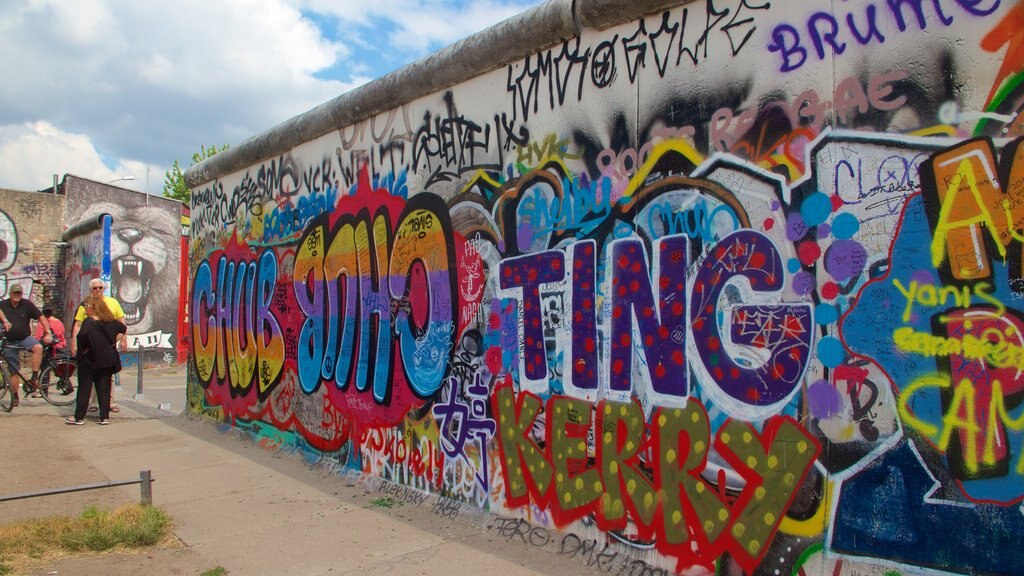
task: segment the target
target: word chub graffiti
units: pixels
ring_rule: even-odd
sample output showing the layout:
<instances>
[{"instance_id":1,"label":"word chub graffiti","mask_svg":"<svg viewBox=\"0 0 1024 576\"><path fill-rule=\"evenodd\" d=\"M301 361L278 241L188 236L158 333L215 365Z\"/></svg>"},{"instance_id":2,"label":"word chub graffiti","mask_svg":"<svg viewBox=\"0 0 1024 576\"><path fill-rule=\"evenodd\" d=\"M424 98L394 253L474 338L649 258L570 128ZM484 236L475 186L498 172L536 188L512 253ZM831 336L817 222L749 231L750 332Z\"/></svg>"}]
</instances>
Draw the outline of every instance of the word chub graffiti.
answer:
<instances>
[{"instance_id":1,"label":"word chub graffiti","mask_svg":"<svg viewBox=\"0 0 1024 576\"><path fill-rule=\"evenodd\" d=\"M258 384L258 397L265 399L280 377L284 364L284 340L281 326L271 309L278 269L276 257L272 251L266 250L256 263L243 260L230 260L226 254L217 258L217 272L215 276L208 261L203 261L198 268L193 281L192 300L192 344L196 367L201 381L208 384L214 379L230 382L231 395L246 395L255 380Z\"/></svg>"}]
</instances>

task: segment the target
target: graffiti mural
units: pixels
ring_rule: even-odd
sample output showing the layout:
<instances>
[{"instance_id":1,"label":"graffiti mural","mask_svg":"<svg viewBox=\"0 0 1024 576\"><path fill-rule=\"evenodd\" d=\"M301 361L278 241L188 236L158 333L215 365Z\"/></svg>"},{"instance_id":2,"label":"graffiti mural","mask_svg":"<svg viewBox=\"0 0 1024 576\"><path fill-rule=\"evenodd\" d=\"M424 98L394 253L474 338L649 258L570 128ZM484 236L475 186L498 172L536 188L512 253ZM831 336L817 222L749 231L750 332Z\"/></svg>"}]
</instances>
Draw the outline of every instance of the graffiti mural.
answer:
<instances>
[{"instance_id":1,"label":"graffiti mural","mask_svg":"<svg viewBox=\"0 0 1024 576\"><path fill-rule=\"evenodd\" d=\"M106 213L110 217L103 237L92 235L92 240L71 241L75 247L68 278L79 278L79 283L69 287L69 307L80 301L73 296L86 294L89 278L100 277L108 283L110 296L117 299L125 313L130 348L142 347L154 351L151 355L154 361L182 345L179 341L179 315L183 314L178 296L182 290L181 276L183 215L188 213L180 203L163 198L148 198L143 194L78 178L66 176L64 186L68 199L68 214L74 214L78 221L89 222Z\"/></svg>"},{"instance_id":2,"label":"graffiti mural","mask_svg":"<svg viewBox=\"0 0 1024 576\"><path fill-rule=\"evenodd\" d=\"M61 276L63 256L60 244L62 199L47 190L40 192L29 192L0 189L0 247L0 297L6 297L10 286L17 284L22 286L25 296L42 308L48 306L60 311L62 295Z\"/></svg>"},{"instance_id":3,"label":"graffiti mural","mask_svg":"<svg viewBox=\"0 0 1024 576\"><path fill-rule=\"evenodd\" d=\"M855 1L823 5L709 0L689 3L601 31L592 30L461 84L338 130L194 189L189 252L190 410L244 429L271 444L335 462L341 468L392 482L402 499L434 495L442 507L469 505L496 515L498 536L588 556L595 566L681 574L877 574L930 572L1020 574L1024 562L1011 543L1024 533L1024 55L1024 3L1000 1Z\"/></svg>"}]
</instances>

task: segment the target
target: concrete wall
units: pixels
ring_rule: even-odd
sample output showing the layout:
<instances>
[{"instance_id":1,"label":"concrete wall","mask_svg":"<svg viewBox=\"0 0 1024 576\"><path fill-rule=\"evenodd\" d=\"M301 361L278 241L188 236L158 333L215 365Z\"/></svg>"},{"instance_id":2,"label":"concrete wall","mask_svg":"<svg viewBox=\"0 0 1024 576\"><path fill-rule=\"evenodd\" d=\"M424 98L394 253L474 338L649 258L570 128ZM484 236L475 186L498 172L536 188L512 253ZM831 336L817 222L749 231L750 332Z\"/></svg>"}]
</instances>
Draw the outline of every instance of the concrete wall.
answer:
<instances>
[{"instance_id":1,"label":"concrete wall","mask_svg":"<svg viewBox=\"0 0 1024 576\"><path fill-rule=\"evenodd\" d=\"M65 235L71 249L65 279L67 286L69 312L88 294L89 279L102 277L109 287L109 295L117 299L124 310L130 348L143 347L146 351L143 361L148 364L162 363L175 364L186 348L180 333L184 314L183 266L182 234L187 234L187 208L180 202L101 183L67 174L61 186L67 198L66 216L69 232ZM134 363L137 355L125 355L126 366Z\"/></svg>"},{"instance_id":2,"label":"concrete wall","mask_svg":"<svg viewBox=\"0 0 1024 576\"><path fill-rule=\"evenodd\" d=\"M25 295L41 308L52 306L59 318L63 308L63 290L62 275L64 251L60 242L63 225L64 197L47 192L16 191L0 189L0 295L6 298L9 285L21 284L25 291Z\"/></svg>"},{"instance_id":3,"label":"concrete wall","mask_svg":"<svg viewBox=\"0 0 1024 576\"><path fill-rule=\"evenodd\" d=\"M698 1L665 8L642 2L553 2L270 130L192 169L190 411L220 419L284 449L294 449L500 515L501 535L571 555L610 573L911 574L932 572L1021 574L1024 560L1014 544L1024 533L1024 280L1021 275L1024 216L1024 3L995 0L792 2Z\"/></svg>"}]
</instances>

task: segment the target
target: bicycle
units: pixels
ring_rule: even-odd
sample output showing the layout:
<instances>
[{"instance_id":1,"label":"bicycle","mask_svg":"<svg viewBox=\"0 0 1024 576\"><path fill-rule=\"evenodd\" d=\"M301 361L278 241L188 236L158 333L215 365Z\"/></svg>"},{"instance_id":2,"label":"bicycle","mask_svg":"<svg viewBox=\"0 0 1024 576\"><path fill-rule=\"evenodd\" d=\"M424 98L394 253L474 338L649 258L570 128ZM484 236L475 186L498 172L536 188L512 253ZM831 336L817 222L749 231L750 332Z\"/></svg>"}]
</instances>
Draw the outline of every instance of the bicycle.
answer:
<instances>
[{"instance_id":1,"label":"bicycle","mask_svg":"<svg viewBox=\"0 0 1024 576\"><path fill-rule=\"evenodd\" d=\"M74 387L71 379L77 369L77 363L67 350L54 348L56 342L44 347L44 355L37 386L30 385L31 379L24 376L19 369L14 372L25 385L27 395L37 391L49 403L55 406L69 406L75 402ZM6 336L0 334L0 409L9 413L13 407L13 397L16 391L12 392L10 366L3 356L3 352L8 349L27 350L22 347L8 344Z\"/></svg>"}]
</instances>

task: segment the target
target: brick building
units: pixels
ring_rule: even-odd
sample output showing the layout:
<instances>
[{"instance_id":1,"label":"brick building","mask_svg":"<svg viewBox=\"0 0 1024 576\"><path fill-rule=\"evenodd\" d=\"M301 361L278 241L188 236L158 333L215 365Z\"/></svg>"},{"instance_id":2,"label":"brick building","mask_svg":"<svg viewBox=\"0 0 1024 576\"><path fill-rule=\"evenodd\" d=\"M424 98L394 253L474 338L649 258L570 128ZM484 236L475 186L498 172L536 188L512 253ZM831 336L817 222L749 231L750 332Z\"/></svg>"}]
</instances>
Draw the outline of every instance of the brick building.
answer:
<instances>
[{"instance_id":1,"label":"brick building","mask_svg":"<svg viewBox=\"0 0 1024 576\"><path fill-rule=\"evenodd\" d=\"M187 333L182 295L187 287L187 270L182 269L183 251L187 250L188 208L180 202L70 175L66 175L52 187L39 191L0 190L0 278L0 291L5 297L10 284L21 283L28 297L41 308L48 307L69 326L76 306L87 293L89 280L100 276L125 309L130 348L144 348L146 364L185 362L186 347L180 336Z\"/></svg>"}]
</instances>

